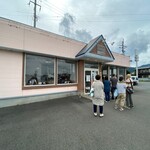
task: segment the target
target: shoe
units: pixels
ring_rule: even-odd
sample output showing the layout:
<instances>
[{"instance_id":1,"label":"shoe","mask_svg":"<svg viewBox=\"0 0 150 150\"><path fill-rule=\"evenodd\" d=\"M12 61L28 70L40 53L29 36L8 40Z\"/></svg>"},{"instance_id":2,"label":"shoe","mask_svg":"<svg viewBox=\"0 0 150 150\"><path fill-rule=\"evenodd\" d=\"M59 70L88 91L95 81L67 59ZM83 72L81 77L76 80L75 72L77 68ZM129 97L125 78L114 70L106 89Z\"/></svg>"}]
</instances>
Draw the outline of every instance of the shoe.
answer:
<instances>
[{"instance_id":1,"label":"shoe","mask_svg":"<svg viewBox=\"0 0 150 150\"><path fill-rule=\"evenodd\" d=\"M97 116L97 113L94 113L94 116Z\"/></svg>"},{"instance_id":2,"label":"shoe","mask_svg":"<svg viewBox=\"0 0 150 150\"><path fill-rule=\"evenodd\" d=\"M123 106L125 107L124 108L129 109L131 108L127 106Z\"/></svg>"},{"instance_id":3,"label":"shoe","mask_svg":"<svg viewBox=\"0 0 150 150\"><path fill-rule=\"evenodd\" d=\"M105 114L100 114L100 117L103 117L104 115Z\"/></svg>"},{"instance_id":4,"label":"shoe","mask_svg":"<svg viewBox=\"0 0 150 150\"><path fill-rule=\"evenodd\" d=\"M115 105L114 109L118 109L117 105L116 107Z\"/></svg>"},{"instance_id":5,"label":"shoe","mask_svg":"<svg viewBox=\"0 0 150 150\"><path fill-rule=\"evenodd\" d=\"M118 110L122 111L125 109L121 108Z\"/></svg>"}]
</instances>

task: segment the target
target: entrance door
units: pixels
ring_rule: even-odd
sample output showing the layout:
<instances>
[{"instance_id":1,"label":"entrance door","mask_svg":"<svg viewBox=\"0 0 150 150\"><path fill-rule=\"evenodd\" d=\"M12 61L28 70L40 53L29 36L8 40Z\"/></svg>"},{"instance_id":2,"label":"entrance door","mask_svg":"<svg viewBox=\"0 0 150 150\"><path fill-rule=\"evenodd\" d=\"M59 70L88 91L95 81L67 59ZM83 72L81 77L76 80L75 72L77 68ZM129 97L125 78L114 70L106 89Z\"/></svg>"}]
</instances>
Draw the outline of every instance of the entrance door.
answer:
<instances>
[{"instance_id":1,"label":"entrance door","mask_svg":"<svg viewBox=\"0 0 150 150\"><path fill-rule=\"evenodd\" d=\"M91 88L91 86L93 82L95 79L95 77L98 73L98 69L86 69L85 72L85 80L84 84L85 82L84 86L84 90L85 94L89 93Z\"/></svg>"}]
</instances>

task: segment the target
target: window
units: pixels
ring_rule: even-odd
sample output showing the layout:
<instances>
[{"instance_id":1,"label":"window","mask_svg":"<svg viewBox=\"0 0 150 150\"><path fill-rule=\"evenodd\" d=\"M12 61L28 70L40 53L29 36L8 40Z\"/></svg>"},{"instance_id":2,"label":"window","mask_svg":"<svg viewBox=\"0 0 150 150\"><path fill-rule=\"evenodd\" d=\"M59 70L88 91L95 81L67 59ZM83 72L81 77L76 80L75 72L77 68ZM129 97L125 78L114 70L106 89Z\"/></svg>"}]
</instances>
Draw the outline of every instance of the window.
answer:
<instances>
[{"instance_id":1,"label":"window","mask_svg":"<svg viewBox=\"0 0 150 150\"><path fill-rule=\"evenodd\" d=\"M25 64L25 85L39 85L54 84L54 59L52 58L39 56L26 54L25 57L26 55Z\"/></svg>"},{"instance_id":2,"label":"window","mask_svg":"<svg viewBox=\"0 0 150 150\"><path fill-rule=\"evenodd\" d=\"M86 62L85 64L85 68L93 68L98 69L98 63L94 63L90 62L91 63Z\"/></svg>"},{"instance_id":3,"label":"window","mask_svg":"<svg viewBox=\"0 0 150 150\"><path fill-rule=\"evenodd\" d=\"M110 66L110 74L112 78L113 74L117 75L117 70L116 66Z\"/></svg>"},{"instance_id":4,"label":"window","mask_svg":"<svg viewBox=\"0 0 150 150\"><path fill-rule=\"evenodd\" d=\"M104 76L108 76L108 66L107 65L103 65L102 68L102 79L103 79L106 77Z\"/></svg>"},{"instance_id":5,"label":"window","mask_svg":"<svg viewBox=\"0 0 150 150\"><path fill-rule=\"evenodd\" d=\"M76 62L71 60L66 60L58 59L58 84L64 84L75 83L77 82L76 71Z\"/></svg>"},{"instance_id":6,"label":"window","mask_svg":"<svg viewBox=\"0 0 150 150\"><path fill-rule=\"evenodd\" d=\"M123 68L119 68L119 76L123 76L124 78L125 73L125 69Z\"/></svg>"}]
</instances>

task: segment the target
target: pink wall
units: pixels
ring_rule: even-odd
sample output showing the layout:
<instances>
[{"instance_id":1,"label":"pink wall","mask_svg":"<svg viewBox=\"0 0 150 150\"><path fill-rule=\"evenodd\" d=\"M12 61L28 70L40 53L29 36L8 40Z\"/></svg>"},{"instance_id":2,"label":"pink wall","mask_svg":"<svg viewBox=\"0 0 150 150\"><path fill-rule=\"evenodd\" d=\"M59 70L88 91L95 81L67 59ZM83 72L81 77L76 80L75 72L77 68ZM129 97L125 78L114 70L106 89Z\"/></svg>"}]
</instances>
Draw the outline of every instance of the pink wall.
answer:
<instances>
[{"instance_id":1,"label":"pink wall","mask_svg":"<svg viewBox=\"0 0 150 150\"><path fill-rule=\"evenodd\" d=\"M127 56L113 52L112 53L115 59L113 62L105 63L108 64L118 66L126 67L130 67L130 58L131 57Z\"/></svg>"},{"instance_id":2,"label":"pink wall","mask_svg":"<svg viewBox=\"0 0 150 150\"><path fill-rule=\"evenodd\" d=\"M22 62L22 53L17 53L6 51L4 51L0 50L0 98L13 96L17 96L22 95Z\"/></svg>"},{"instance_id":3,"label":"pink wall","mask_svg":"<svg viewBox=\"0 0 150 150\"><path fill-rule=\"evenodd\" d=\"M58 35L39 29L34 28L29 26L17 23L13 21L5 20L1 19L0 22L0 34L3 36L0 36L0 46L5 47L17 49L21 51L26 51L31 52L42 53L50 55L66 57L71 58L75 58L75 56L85 45L85 43L77 41Z\"/></svg>"},{"instance_id":4,"label":"pink wall","mask_svg":"<svg viewBox=\"0 0 150 150\"><path fill-rule=\"evenodd\" d=\"M0 99L3 98L21 96L28 96L32 95L56 93L63 92L75 91L77 90L77 86L66 87L48 88L40 89L22 90L22 81L23 63L23 53L8 51L0 50L0 88Z\"/></svg>"},{"instance_id":5,"label":"pink wall","mask_svg":"<svg viewBox=\"0 0 150 150\"><path fill-rule=\"evenodd\" d=\"M23 57L23 51L31 52L40 53L62 57L75 58L75 56L83 46L84 48L85 44L85 43L80 42L61 36L48 32L38 29L33 29L32 27L17 23L12 21L6 20L1 19L0 22L0 47L8 49L6 52L6 50L1 50L0 48L0 77L1 81L0 88L0 98L12 97L19 96L24 96L42 94L46 94L50 93L75 91L77 90L77 86L65 87L50 88L38 89L26 90L22 90ZM10 47L11 51L8 51L9 49Z\"/></svg>"}]
</instances>

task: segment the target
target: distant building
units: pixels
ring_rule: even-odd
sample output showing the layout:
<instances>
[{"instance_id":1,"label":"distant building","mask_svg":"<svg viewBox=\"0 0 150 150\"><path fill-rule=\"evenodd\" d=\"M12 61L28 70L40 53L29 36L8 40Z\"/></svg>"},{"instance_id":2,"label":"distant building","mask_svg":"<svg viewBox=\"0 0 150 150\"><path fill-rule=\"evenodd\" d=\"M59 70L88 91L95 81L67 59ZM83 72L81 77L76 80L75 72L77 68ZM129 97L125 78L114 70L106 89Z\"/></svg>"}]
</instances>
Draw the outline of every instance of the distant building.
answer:
<instances>
[{"instance_id":1,"label":"distant building","mask_svg":"<svg viewBox=\"0 0 150 150\"><path fill-rule=\"evenodd\" d=\"M138 77L141 78L150 78L150 64L145 64L147 65L143 65L139 67L138 68Z\"/></svg>"}]
</instances>

